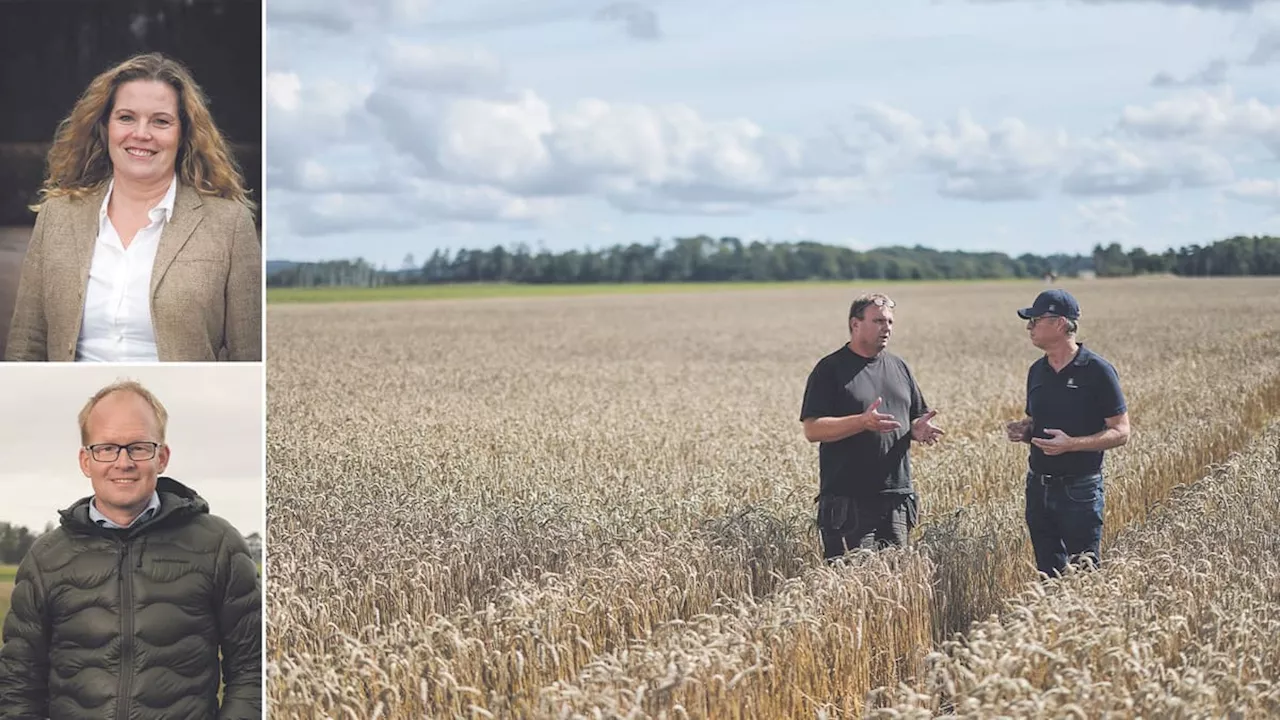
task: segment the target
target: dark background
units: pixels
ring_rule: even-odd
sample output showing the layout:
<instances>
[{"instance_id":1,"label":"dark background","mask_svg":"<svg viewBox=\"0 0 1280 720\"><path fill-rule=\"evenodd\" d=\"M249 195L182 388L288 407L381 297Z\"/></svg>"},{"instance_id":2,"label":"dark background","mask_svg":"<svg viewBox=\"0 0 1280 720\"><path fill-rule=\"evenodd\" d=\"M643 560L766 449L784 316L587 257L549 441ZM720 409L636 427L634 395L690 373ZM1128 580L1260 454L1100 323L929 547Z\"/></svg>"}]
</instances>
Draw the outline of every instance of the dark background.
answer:
<instances>
[{"instance_id":1,"label":"dark background","mask_svg":"<svg viewBox=\"0 0 1280 720\"><path fill-rule=\"evenodd\" d=\"M5 344L23 255L35 217L26 207L34 202L44 177L46 156L59 122L65 118L92 78L120 61L140 52L159 51L182 62L205 92L214 121L227 139L245 178L246 190L259 209L254 218L261 229L262 193L262 0L0 0L0 354Z\"/></svg>"}]
</instances>

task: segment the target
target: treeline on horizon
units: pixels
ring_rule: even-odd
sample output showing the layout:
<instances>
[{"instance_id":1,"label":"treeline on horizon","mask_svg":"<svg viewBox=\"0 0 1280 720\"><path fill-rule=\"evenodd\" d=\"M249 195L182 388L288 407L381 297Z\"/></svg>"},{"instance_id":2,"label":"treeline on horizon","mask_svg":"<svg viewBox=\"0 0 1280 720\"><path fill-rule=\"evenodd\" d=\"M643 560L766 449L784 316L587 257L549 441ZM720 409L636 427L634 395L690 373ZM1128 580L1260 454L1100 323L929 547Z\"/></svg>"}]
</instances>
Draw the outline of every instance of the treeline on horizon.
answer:
<instances>
[{"instance_id":1,"label":"treeline on horizon","mask_svg":"<svg viewBox=\"0 0 1280 720\"><path fill-rule=\"evenodd\" d=\"M0 565L16 565L20 563L31 546L42 533L33 533L25 527L18 526L7 522L0 522ZM54 528L50 522L42 532L48 532Z\"/></svg>"},{"instance_id":2,"label":"treeline on horizon","mask_svg":"<svg viewBox=\"0 0 1280 720\"><path fill-rule=\"evenodd\" d=\"M487 249L437 250L421 265L410 254L399 269L378 268L362 259L296 263L276 261L268 263L267 285L274 287L371 286L494 282L501 283L552 284L768 281L998 279L1095 274L1101 278L1163 273L1183 276L1280 275L1280 236L1231 237L1206 246L1192 245L1154 255L1137 246L1126 252L1119 244L1097 245L1090 255L1010 255L992 252L940 251L924 247L888 247L865 251L813 242L744 242L732 237L697 236L647 244L616 245L598 250L532 251L525 245Z\"/></svg>"}]
</instances>

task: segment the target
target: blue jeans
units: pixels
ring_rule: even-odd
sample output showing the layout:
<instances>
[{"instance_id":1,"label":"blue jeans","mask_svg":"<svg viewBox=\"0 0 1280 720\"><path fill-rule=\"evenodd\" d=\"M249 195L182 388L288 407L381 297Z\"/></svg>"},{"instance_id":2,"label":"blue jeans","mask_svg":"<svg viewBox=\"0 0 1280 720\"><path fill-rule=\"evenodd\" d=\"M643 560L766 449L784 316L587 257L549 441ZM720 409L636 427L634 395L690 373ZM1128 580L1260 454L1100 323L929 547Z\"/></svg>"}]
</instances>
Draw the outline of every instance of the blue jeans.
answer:
<instances>
[{"instance_id":1,"label":"blue jeans","mask_svg":"<svg viewBox=\"0 0 1280 720\"><path fill-rule=\"evenodd\" d=\"M1033 546L1038 570L1051 577L1062 573L1068 563L1075 563L1088 554L1095 565L1100 562L1100 547L1105 503L1102 474L1066 476L1045 476L1028 471L1026 486L1026 520Z\"/></svg>"}]
</instances>

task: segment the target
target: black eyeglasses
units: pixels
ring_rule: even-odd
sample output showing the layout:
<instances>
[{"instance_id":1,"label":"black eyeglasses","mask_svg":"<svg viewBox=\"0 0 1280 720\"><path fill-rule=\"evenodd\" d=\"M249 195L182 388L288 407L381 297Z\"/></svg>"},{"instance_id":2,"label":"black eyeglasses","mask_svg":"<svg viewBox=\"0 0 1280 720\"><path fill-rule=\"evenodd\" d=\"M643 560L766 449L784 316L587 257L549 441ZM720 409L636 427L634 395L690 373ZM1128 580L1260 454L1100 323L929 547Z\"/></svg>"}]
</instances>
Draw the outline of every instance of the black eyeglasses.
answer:
<instances>
[{"instance_id":1,"label":"black eyeglasses","mask_svg":"<svg viewBox=\"0 0 1280 720\"><path fill-rule=\"evenodd\" d=\"M1027 326L1028 328L1035 327L1040 321L1050 319L1055 319L1063 316L1045 314L1028 319Z\"/></svg>"},{"instance_id":2,"label":"black eyeglasses","mask_svg":"<svg viewBox=\"0 0 1280 720\"><path fill-rule=\"evenodd\" d=\"M128 445L122 445L107 443L86 446L93 459L100 462L115 462L122 450L126 451L130 459L134 461L142 461L154 458L162 444L151 442L136 442Z\"/></svg>"}]
</instances>

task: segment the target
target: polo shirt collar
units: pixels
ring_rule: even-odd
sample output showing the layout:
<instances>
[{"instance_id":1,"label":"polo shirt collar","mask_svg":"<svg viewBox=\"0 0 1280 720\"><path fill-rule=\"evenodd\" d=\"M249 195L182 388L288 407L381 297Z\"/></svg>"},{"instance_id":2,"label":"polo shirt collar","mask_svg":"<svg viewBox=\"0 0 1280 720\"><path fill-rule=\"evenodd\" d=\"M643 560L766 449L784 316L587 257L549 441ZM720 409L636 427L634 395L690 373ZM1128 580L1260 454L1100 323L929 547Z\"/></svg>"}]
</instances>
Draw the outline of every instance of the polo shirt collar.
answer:
<instances>
[{"instance_id":1,"label":"polo shirt collar","mask_svg":"<svg viewBox=\"0 0 1280 720\"><path fill-rule=\"evenodd\" d=\"M1092 353L1085 347L1083 343L1078 343L1078 351L1071 364L1075 366L1086 366L1092 359Z\"/></svg>"}]
</instances>

